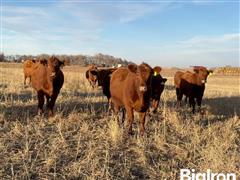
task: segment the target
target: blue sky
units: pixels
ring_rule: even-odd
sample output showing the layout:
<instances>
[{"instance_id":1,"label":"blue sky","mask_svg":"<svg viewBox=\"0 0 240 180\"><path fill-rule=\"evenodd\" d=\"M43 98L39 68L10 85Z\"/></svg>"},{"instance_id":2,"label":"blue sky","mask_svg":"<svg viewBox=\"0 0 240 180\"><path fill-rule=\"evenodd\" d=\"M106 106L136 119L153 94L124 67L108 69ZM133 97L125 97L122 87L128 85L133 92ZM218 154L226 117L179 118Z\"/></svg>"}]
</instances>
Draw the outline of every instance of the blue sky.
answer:
<instances>
[{"instance_id":1,"label":"blue sky","mask_svg":"<svg viewBox=\"0 0 240 180\"><path fill-rule=\"evenodd\" d=\"M202 65L210 67L229 65L235 66L239 66L239 41L240 37L239 28L239 1L202 1L198 0L188 1L133 1L116 1L102 0L98 1L76 0L46 0L42 1L38 0L2 0L2 45L1 50L6 54L32 54L34 55L43 53L54 54L82 54L93 55L97 53L107 54L126 59L137 63L146 62L152 65L183 67L194 65Z\"/></svg>"}]
</instances>

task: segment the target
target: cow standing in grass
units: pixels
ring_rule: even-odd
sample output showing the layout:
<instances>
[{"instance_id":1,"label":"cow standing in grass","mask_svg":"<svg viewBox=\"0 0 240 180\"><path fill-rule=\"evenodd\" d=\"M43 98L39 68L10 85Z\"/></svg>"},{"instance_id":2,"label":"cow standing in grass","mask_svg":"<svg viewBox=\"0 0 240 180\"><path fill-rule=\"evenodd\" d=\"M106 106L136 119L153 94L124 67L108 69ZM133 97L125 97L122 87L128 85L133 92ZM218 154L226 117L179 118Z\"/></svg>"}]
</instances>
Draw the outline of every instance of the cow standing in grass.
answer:
<instances>
[{"instance_id":1,"label":"cow standing in grass","mask_svg":"<svg viewBox=\"0 0 240 180\"><path fill-rule=\"evenodd\" d=\"M186 72L176 72L175 76L174 77L174 82L176 89L177 100L178 104L179 104L182 99L183 95L185 95L188 99L189 97L189 103L192 108L192 111L194 114L195 110L195 98L199 107L201 107L201 104L204 93L205 87L205 83L207 82L207 78L208 76L212 71L207 70L205 67L201 67L197 66L198 67L194 67L194 73L188 71Z\"/></svg>"},{"instance_id":2,"label":"cow standing in grass","mask_svg":"<svg viewBox=\"0 0 240 180\"><path fill-rule=\"evenodd\" d=\"M126 67L119 68L115 71L112 74L110 82L110 87L111 97L114 107L115 112L118 113L123 106L126 110L128 121L128 133L131 134L133 133L132 129L132 125L134 118L134 111L139 112L140 124L140 132L143 136L145 129L145 121L146 113L149 107L151 95L151 83L153 74L153 70L147 63L143 63L140 65L131 64Z\"/></svg>"},{"instance_id":3,"label":"cow standing in grass","mask_svg":"<svg viewBox=\"0 0 240 180\"><path fill-rule=\"evenodd\" d=\"M49 116L53 116L53 109L57 98L61 88L62 88L64 81L64 77L63 73L60 68L60 67L64 65L64 63L54 56L52 56L47 60L47 64L42 61L36 62L32 70L30 75L31 79L31 84L33 88L37 91L38 101L38 113L40 116L43 112L43 108L44 102L45 101L44 97L46 97L47 103L47 107Z\"/></svg>"}]
</instances>

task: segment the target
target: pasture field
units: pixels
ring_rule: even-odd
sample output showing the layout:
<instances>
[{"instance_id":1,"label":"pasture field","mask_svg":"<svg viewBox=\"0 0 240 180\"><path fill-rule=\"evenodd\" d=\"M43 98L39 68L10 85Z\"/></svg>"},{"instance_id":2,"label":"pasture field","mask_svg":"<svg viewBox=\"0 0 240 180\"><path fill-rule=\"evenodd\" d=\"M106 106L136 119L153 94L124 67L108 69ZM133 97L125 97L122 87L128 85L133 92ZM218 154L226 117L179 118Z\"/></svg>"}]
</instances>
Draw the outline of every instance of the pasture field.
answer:
<instances>
[{"instance_id":1,"label":"pasture field","mask_svg":"<svg viewBox=\"0 0 240 180\"><path fill-rule=\"evenodd\" d=\"M146 126L146 132L144 136L139 136L138 131L137 114L135 118L133 129L135 134L129 137L123 127L119 126L114 115L107 116L107 98L102 95L101 90L92 90L85 78L84 68L78 67L64 67L65 82L55 106L55 116L51 118L37 116L37 103L36 94L30 87L24 88L23 83L23 72L20 65L0 64L0 179L7 179L171 179L179 179L179 173L181 168L195 169L196 172L206 172L208 168L213 172L232 172L240 176L240 96L240 81L239 76L223 76L213 75L208 78L201 113L192 114L191 109L184 105L180 108L175 107L176 97L173 85L173 74L164 69L162 75L168 78L157 113L147 117Z\"/></svg>"}]
</instances>

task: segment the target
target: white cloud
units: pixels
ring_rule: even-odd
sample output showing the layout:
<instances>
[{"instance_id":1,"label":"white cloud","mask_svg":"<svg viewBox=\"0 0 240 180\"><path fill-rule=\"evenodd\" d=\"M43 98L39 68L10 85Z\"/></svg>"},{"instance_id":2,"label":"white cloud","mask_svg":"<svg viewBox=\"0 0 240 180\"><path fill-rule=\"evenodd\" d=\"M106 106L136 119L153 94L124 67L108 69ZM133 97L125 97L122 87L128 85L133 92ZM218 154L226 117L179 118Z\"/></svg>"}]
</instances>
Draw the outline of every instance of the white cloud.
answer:
<instances>
[{"instance_id":1,"label":"white cloud","mask_svg":"<svg viewBox=\"0 0 240 180\"><path fill-rule=\"evenodd\" d=\"M182 41L176 42L172 44L158 46L154 46L150 47L153 60L156 65L159 62L165 65L170 66L186 66L193 65L216 66L222 66L227 65L240 66L239 57L239 50L240 34L225 34L217 36L212 37L206 36L198 36Z\"/></svg>"},{"instance_id":2,"label":"white cloud","mask_svg":"<svg viewBox=\"0 0 240 180\"><path fill-rule=\"evenodd\" d=\"M54 51L53 47L45 48L51 44L55 44L54 46L60 49L70 49L69 53L79 50L86 44L89 44L94 42L103 41L101 38L101 33L106 25L113 24L129 23L147 14L158 10L159 11L165 9L170 3L157 3L157 5L151 3L135 2L130 4L125 2L107 3L92 3L68 1L60 1L60 2L46 6L36 6L39 4L34 4L34 6L3 6L3 48L5 53L35 53L42 50L35 51L31 48L27 49L29 47L36 47L48 50L46 53L50 53ZM10 46L12 42L13 45L24 41L24 44L28 44L25 49L15 48L15 46ZM11 43L7 42L10 37L11 39Z\"/></svg>"}]
</instances>

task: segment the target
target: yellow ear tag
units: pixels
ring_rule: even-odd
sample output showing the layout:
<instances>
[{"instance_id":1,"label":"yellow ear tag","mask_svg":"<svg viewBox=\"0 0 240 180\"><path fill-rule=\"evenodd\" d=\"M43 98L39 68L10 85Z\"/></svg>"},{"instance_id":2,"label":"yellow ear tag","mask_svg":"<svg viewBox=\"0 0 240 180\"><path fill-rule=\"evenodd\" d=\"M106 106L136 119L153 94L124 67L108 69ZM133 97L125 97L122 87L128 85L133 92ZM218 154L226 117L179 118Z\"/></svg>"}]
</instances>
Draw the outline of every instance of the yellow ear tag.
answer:
<instances>
[{"instance_id":1,"label":"yellow ear tag","mask_svg":"<svg viewBox=\"0 0 240 180\"><path fill-rule=\"evenodd\" d=\"M157 76L158 73L155 71L154 72L154 76Z\"/></svg>"},{"instance_id":2,"label":"yellow ear tag","mask_svg":"<svg viewBox=\"0 0 240 180\"><path fill-rule=\"evenodd\" d=\"M210 72L209 75L210 76L214 73Z\"/></svg>"}]
</instances>

